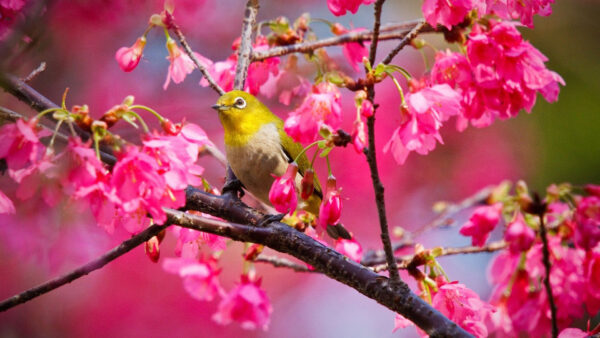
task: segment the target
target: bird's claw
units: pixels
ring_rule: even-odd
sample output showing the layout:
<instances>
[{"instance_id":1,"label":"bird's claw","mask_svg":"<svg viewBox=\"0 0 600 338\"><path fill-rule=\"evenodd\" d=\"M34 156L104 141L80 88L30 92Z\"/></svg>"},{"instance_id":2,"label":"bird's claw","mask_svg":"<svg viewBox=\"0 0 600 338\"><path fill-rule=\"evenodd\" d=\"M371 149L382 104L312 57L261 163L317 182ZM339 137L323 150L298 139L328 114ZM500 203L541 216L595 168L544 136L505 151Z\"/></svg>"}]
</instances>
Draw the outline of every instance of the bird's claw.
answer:
<instances>
[{"instance_id":1,"label":"bird's claw","mask_svg":"<svg viewBox=\"0 0 600 338\"><path fill-rule=\"evenodd\" d=\"M263 216L261 220L257 223L257 227L263 227L271 223L272 222L280 222L285 216L285 214L274 214L270 215L267 215Z\"/></svg>"},{"instance_id":2,"label":"bird's claw","mask_svg":"<svg viewBox=\"0 0 600 338\"><path fill-rule=\"evenodd\" d=\"M237 179L228 180L225 184L222 189L222 195L232 195L240 199L245 195L241 181L236 178Z\"/></svg>"}]
</instances>

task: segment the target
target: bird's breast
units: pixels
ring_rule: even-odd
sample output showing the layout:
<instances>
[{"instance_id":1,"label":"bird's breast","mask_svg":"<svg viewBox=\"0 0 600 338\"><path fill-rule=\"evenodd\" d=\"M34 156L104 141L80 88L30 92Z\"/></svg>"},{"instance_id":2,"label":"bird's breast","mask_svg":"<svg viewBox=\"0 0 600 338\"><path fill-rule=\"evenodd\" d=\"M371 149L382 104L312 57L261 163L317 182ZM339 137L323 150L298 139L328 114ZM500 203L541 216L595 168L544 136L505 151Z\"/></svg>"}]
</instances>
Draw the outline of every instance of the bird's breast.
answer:
<instances>
[{"instance_id":1,"label":"bird's breast","mask_svg":"<svg viewBox=\"0 0 600 338\"><path fill-rule=\"evenodd\" d=\"M287 158L282 149L279 133L275 124L271 123L263 126L242 145L226 145L227 158L230 166L236 176L251 193L264 202L269 203L268 194L271 186L274 179L272 175L281 176L285 173L288 163Z\"/></svg>"}]
</instances>

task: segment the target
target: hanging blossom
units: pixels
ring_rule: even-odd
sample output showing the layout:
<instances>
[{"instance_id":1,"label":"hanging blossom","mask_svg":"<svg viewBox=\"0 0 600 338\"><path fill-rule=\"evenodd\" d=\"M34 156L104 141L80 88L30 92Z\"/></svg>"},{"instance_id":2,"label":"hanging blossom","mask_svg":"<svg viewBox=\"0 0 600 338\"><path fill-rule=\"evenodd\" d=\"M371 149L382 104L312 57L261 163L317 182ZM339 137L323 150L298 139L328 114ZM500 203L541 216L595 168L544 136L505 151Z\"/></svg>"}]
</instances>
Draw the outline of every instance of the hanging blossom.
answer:
<instances>
[{"instance_id":1,"label":"hanging blossom","mask_svg":"<svg viewBox=\"0 0 600 338\"><path fill-rule=\"evenodd\" d=\"M505 119L516 116L521 109L531 112L538 92L549 102L556 102L559 92L559 84L564 84L564 80L556 73L547 69L544 64L548 59L523 38L513 23L490 21L490 28L475 24L466 44L467 56L449 51L438 53L431 74L432 81L436 83L445 83L460 92L462 109L457 122L458 130L464 130L469 122L476 127L489 126L496 118Z\"/></svg>"},{"instance_id":2,"label":"hanging blossom","mask_svg":"<svg viewBox=\"0 0 600 338\"><path fill-rule=\"evenodd\" d=\"M341 16L346 14L346 11L349 11L354 14L356 13L361 4L367 5L371 4L375 2L375 0L327 0L327 5L330 11L336 16Z\"/></svg>"},{"instance_id":3,"label":"hanging blossom","mask_svg":"<svg viewBox=\"0 0 600 338\"><path fill-rule=\"evenodd\" d=\"M297 204L297 195L295 183L295 179L298 172L298 165L294 162L289 165L284 175L280 177L276 177L269 191L269 200L277 211L281 213L292 213L296 210Z\"/></svg>"},{"instance_id":4,"label":"hanging blossom","mask_svg":"<svg viewBox=\"0 0 600 338\"><path fill-rule=\"evenodd\" d=\"M472 237L472 245L483 247L488 238L490 233L497 225L500 219L503 204L497 203L490 206L482 206L477 208L469 219L460 230L460 234Z\"/></svg>"},{"instance_id":5,"label":"hanging blossom","mask_svg":"<svg viewBox=\"0 0 600 338\"><path fill-rule=\"evenodd\" d=\"M169 38L167 40L167 49L169 53L168 59L170 63L166 80L163 85L163 89L166 90L171 80L176 84L184 81L185 77L193 71L195 67L193 60L179 47L173 39ZM193 53L202 65L207 68L212 65L212 61L195 52Z\"/></svg>"},{"instance_id":6,"label":"hanging blossom","mask_svg":"<svg viewBox=\"0 0 600 338\"><path fill-rule=\"evenodd\" d=\"M406 94L406 105L401 108L403 119L400 126L394 131L392 136L384 148L384 152L390 151L399 164L403 164L411 151L424 155L435 148L437 142L443 143L439 130L442 126L443 122L460 112L460 95L447 84L429 86L422 81L410 80L409 85L410 92Z\"/></svg>"},{"instance_id":7,"label":"hanging blossom","mask_svg":"<svg viewBox=\"0 0 600 338\"><path fill-rule=\"evenodd\" d=\"M191 246L183 250L181 257L177 258L166 258L163 263L163 269L168 272L178 274L183 280L184 289L194 298L201 301L211 301L217 296L223 293L218 277L220 270L216 266L216 260L212 258L205 259L201 258L197 258L197 253Z\"/></svg>"},{"instance_id":8,"label":"hanging blossom","mask_svg":"<svg viewBox=\"0 0 600 338\"><path fill-rule=\"evenodd\" d=\"M362 66L363 58L368 56L367 43L360 41L362 42L350 42L342 44L342 51L344 55L353 69L357 72L361 70L360 64ZM350 30L347 29L338 23L334 23L331 28L332 32L336 35L340 35L352 32L357 32L367 30L364 28L357 28Z\"/></svg>"},{"instance_id":9,"label":"hanging blossom","mask_svg":"<svg viewBox=\"0 0 600 338\"><path fill-rule=\"evenodd\" d=\"M31 164L41 160L47 148L41 142L38 138L49 135L41 131L37 126L38 120L34 118L27 121L19 119L14 123L9 123L2 126L0 130L3 140L0 144L0 158L4 159L9 170L9 175L13 175L14 170L25 168Z\"/></svg>"},{"instance_id":10,"label":"hanging blossom","mask_svg":"<svg viewBox=\"0 0 600 338\"><path fill-rule=\"evenodd\" d=\"M268 298L264 290L260 286L261 280L255 280L251 277L247 275L242 275L241 280L222 300L219 305L218 310L213 316L213 320L222 325L226 325L234 321L240 322L243 329L253 330L257 328L268 329L272 307Z\"/></svg>"},{"instance_id":11,"label":"hanging blossom","mask_svg":"<svg viewBox=\"0 0 600 338\"><path fill-rule=\"evenodd\" d=\"M258 94L261 88L271 76L277 76L279 72L280 57L273 57L257 62L253 62L249 65L244 90L254 95ZM216 62L208 67L210 73L218 84L226 91L233 90L236 69L238 57L237 52L240 46L241 38L237 38L232 45L233 53L224 61ZM267 38L259 35L253 45L253 50L258 52L269 49ZM208 81L204 78L200 81L200 85L205 87L209 85Z\"/></svg>"},{"instance_id":12,"label":"hanging blossom","mask_svg":"<svg viewBox=\"0 0 600 338\"><path fill-rule=\"evenodd\" d=\"M147 41L145 35L136 40L133 46L129 47L123 47L119 48L115 54L115 57L121 69L126 72L129 72L136 68L140 61Z\"/></svg>"},{"instance_id":13,"label":"hanging blossom","mask_svg":"<svg viewBox=\"0 0 600 338\"><path fill-rule=\"evenodd\" d=\"M317 139L320 128L327 128L333 130L337 130L341 123L342 114L341 107L341 96L336 86L328 82L322 82L317 85L313 86L312 90L305 98L301 105L289 115L284 124L285 131L297 142L309 143Z\"/></svg>"},{"instance_id":14,"label":"hanging blossom","mask_svg":"<svg viewBox=\"0 0 600 338\"><path fill-rule=\"evenodd\" d=\"M340 238L336 240L335 246L335 250L348 257L358 263L362 260L363 251L362 247L359 242L354 239L348 240Z\"/></svg>"}]
</instances>

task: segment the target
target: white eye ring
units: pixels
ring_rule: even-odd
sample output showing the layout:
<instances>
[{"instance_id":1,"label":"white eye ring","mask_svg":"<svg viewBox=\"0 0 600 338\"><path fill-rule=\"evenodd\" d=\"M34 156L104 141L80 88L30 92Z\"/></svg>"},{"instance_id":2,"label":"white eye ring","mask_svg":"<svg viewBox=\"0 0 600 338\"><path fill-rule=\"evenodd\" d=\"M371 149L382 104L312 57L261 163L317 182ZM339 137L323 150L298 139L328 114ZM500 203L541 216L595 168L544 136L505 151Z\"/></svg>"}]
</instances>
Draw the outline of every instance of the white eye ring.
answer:
<instances>
[{"instance_id":1,"label":"white eye ring","mask_svg":"<svg viewBox=\"0 0 600 338\"><path fill-rule=\"evenodd\" d=\"M241 97L237 97L235 100L234 105L236 108L241 109L245 108L246 106L246 101Z\"/></svg>"}]
</instances>

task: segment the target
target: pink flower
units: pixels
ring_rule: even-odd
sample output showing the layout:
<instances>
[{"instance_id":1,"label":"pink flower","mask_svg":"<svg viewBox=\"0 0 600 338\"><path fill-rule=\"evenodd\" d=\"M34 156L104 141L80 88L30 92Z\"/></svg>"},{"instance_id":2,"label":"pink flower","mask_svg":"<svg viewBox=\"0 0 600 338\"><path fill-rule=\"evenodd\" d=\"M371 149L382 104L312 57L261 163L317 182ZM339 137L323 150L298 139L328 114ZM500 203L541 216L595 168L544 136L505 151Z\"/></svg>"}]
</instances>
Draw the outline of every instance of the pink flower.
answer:
<instances>
[{"instance_id":1,"label":"pink flower","mask_svg":"<svg viewBox=\"0 0 600 338\"><path fill-rule=\"evenodd\" d=\"M1 191L0 192L0 214L15 214L16 210L12 200Z\"/></svg>"},{"instance_id":2,"label":"pink flower","mask_svg":"<svg viewBox=\"0 0 600 338\"><path fill-rule=\"evenodd\" d=\"M346 11L350 11L354 14L356 13L360 5L363 4L368 5L376 1L374 0L327 0L327 5L330 11L336 16L346 15Z\"/></svg>"},{"instance_id":3,"label":"pink flower","mask_svg":"<svg viewBox=\"0 0 600 338\"><path fill-rule=\"evenodd\" d=\"M80 138L76 137L71 137L69 141L66 151L57 157L57 161L61 166L61 171L65 173L61 175L61 184L66 194L71 195L82 189L96 184L99 180L103 180L105 176L109 175L108 171L98 159L94 150L90 147L91 141L86 143L82 142Z\"/></svg>"},{"instance_id":4,"label":"pink flower","mask_svg":"<svg viewBox=\"0 0 600 338\"><path fill-rule=\"evenodd\" d=\"M326 82L320 82L317 86L313 86L312 92L308 94L300 106L295 111L291 112L284 126L286 132L297 142L311 142L317 139L320 128L327 128L335 130L341 125L341 96L337 88L333 84Z\"/></svg>"},{"instance_id":5,"label":"pink flower","mask_svg":"<svg viewBox=\"0 0 600 338\"><path fill-rule=\"evenodd\" d=\"M206 260L200 259L195 259L188 257L182 257L180 258L166 258L163 263L163 269L168 272L178 274L183 280L185 290L194 298L201 301L212 301L215 297L221 293L221 288L218 277L220 271L216 266L216 262L212 257Z\"/></svg>"},{"instance_id":6,"label":"pink flower","mask_svg":"<svg viewBox=\"0 0 600 338\"><path fill-rule=\"evenodd\" d=\"M423 14L428 23L435 28L439 23L450 30L455 25L462 22L467 14L473 9L473 0L424 0L422 8Z\"/></svg>"},{"instance_id":7,"label":"pink flower","mask_svg":"<svg viewBox=\"0 0 600 338\"><path fill-rule=\"evenodd\" d=\"M242 275L240 283L237 285L224 297L219 305L218 310L212 317L216 322L222 325L226 325L234 321L240 322L242 328L250 330L260 328L267 331L272 310L270 302L266 294L260 287L260 280L254 281L247 275Z\"/></svg>"},{"instance_id":8,"label":"pink flower","mask_svg":"<svg viewBox=\"0 0 600 338\"><path fill-rule=\"evenodd\" d=\"M336 187L336 178L330 175L327 181L326 189L326 193L323 201L320 206L319 213L319 224L324 228L330 225L336 225L339 221L341 214L341 209L342 207L340 195L340 191Z\"/></svg>"},{"instance_id":9,"label":"pink flower","mask_svg":"<svg viewBox=\"0 0 600 338\"><path fill-rule=\"evenodd\" d=\"M364 99L361 104L360 111L361 116L365 118L368 118L374 115L374 110L372 102L366 99Z\"/></svg>"},{"instance_id":10,"label":"pink flower","mask_svg":"<svg viewBox=\"0 0 600 338\"><path fill-rule=\"evenodd\" d=\"M439 310L443 314L467 331L477 337L488 337L488 331L485 324L485 320L490 316L494 309L491 305L481 300L479 296L473 291L469 289L464 285L457 282L453 282L440 285L438 291L433 295L432 302L432 306Z\"/></svg>"},{"instance_id":11,"label":"pink flower","mask_svg":"<svg viewBox=\"0 0 600 338\"><path fill-rule=\"evenodd\" d=\"M21 169L27 167L28 165L37 161L43 156L46 148L40 141L38 137L36 127L38 120L34 118L26 122L22 119L18 119L15 123L9 123L0 127L0 133L3 139L0 143L0 158L5 160L9 170Z\"/></svg>"},{"instance_id":12,"label":"pink flower","mask_svg":"<svg viewBox=\"0 0 600 338\"><path fill-rule=\"evenodd\" d=\"M596 313L600 308L600 244L587 253L586 258L586 267L585 271L586 283L586 293L585 302L588 313Z\"/></svg>"},{"instance_id":13,"label":"pink flower","mask_svg":"<svg viewBox=\"0 0 600 338\"><path fill-rule=\"evenodd\" d=\"M399 329L403 329L415 325L411 321L399 314L396 314L394 321L394 328L392 332L394 332L398 330Z\"/></svg>"},{"instance_id":14,"label":"pink flower","mask_svg":"<svg viewBox=\"0 0 600 338\"><path fill-rule=\"evenodd\" d=\"M507 225L507 229L504 236L505 240L509 243L509 248L512 253L517 254L523 251L527 251L533 244L535 240L536 236L535 232L532 228L528 226L523 217L521 213L519 213L514 221Z\"/></svg>"},{"instance_id":15,"label":"pink flower","mask_svg":"<svg viewBox=\"0 0 600 338\"><path fill-rule=\"evenodd\" d=\"M543 16L549 16L552 12L551 4L555 2L552 0L485 0L479 7L480 15L488 14L492 13L504 19L519 19L525 25L533 29L533 16L536 14Z\"/></svg>"},{"instance_id":16,"label":"pink flower","mask_svg":"<svg viewBox=\"0 0 600 338\"><path fill-rule=\"evenodd\" d=\"M362 154L364 149L367 145L367 136L365 130L365 125L362 119L358 118L354 123L354 128L351 135L352 137L352 143L356 152L359 154Z\"/></svg>"},{"instance_id":17,"label":"pink flower","mask_svg":"<svg viewBox=\"0 0 600 338\"><path fill-rule=\"evenodd\" d=\"M155 263L159 261L160 255L160 239L156 236L154 236L144 243L144 250L146 254L146 255L151 261Z\"/></svg>"},{"instance_id":18,"label":"pink flower","mask_svg":"<svg viewBox=\"0 0 600 338\"><path fill-rule=\"evenodd\" d=\"M175 83L180 83L184 81L185 77L193 71L195 67L195 65L191 58L180 48L179 48L174 40L168 37L167 42L167 49L169 53L168 59L170 63L166 80L162 88L166 90L171 80ZM213 62L197 53L193 53L203 66L207 68L212 65Z\"/></svg>"},{"instance_id":19,"label":"pink flower","mask_svg":"<svg viewBox=\"0 0 600 338\"><path fill-rule=\"evenodd\" d=\"M237 57L234 52L227 60L223 61L216 62L210 66L209 71L217 83L222 87L225 92L233 90L234 81L235 75L235 70L237 62ZM205 87L209 86L208 81L203 77L200 82L201 86Z\"/></svg>"},{"instance_id":20,"label":"pink flower","mask_svg":"<svg viewBox=\"0 0 600 338\"><path fill-rule=\"evenodd\" d=\"M463 226L460 230L461 235L472 237L472 245L483 247L490 233L495 227L499 221L501 213L502 207L501 203L497 203L490 206L483 206L476 208L469 220Z\"/></svg>"},{"instance_id":21,"label":"pink flower","mask_svg":"<svg viewBox=\"0 0 600 338\"><path fill-rule=\"evenodd\" d=\"M142 56L143 50L146 44L146 39L144 35L136 40L133 46L129 47L122 47L117 50L115 57L121 69L126 72L129 72L136 68Z\"/></svg>"},{"instance_id":22,"label":"pink flower","mask_svg":"<svg viewBox=\"0 0 600 338\"><path fill-rule=\"evenodd\" d=\"M360 71L360 66L364 57L368 57L367 43L361 42L349 42L342 45L342 51L344 55L350 64L352 68L356 71ZM359 28L348 30L338 23L334 23L331 28L332 32L336 35L340 35L352 32L357 32L366 30L363 28Z\"/></svg>"},{"instance_id":23,"label":"pink flower","mask_svg":"<svg viewBox=\"0 0 600 338\"><path fill-rule=\"evenodd\" d=\"M576 245L586 250L593 249L600 240L600 197L594 196L589 196L583 198L578 202L574 217L576 223L575 240Z\"/></svg>"},{"instance_id":24,"label":"pink flower","mask_svg":"<svg viewBox=\"0 0 600 338\"><path fill-rule=\"evenodd\" d=\"M415 81L411 81L411 92L406 95L406 107L402 107L403 121L400 126L394 132L392 136L384 148L384 152L391 151L395 159L399 164L403 164L411 151L415 151L420 154L424 155L435 148L436 142L443 142L439 131L443 122L447 120L450 116L458 114L460 109L460 96L448 85L436 85L427 87Z\"/></svg>"},{"instance_id":25,"label":"pink flower","mask_svg":"<svg viewBox=\"0 0 600 338\"><path fill-rule=\"evenodd\" d=\"M26 2L25 0L4 0L0 2L0 18L2 18L0 21L0 39L3 39L10 28L15 22L17 18L22 11L25 6Z\"/></svg>"},{"instance_id":26,"label":"pink flower","mask_svg":"<svg viewBox=\"0 0 600 338\"><path fill-rule=\"evenodd\" d=\"M339 238L341 239L336 240L335 246L335 250L339 252L353 260L359 263L362 259L363 250L359 242L354 239L348 240L343 239Z\"/></svg>"},{"instance_id":27,"label":"pink flower","mask_svg":"<svg viewBox=\"0 0 600 338\"><path fill-rule=\"evenodd\" d=\"M600 197L600 185L588 184L584 186L585 191L590 195L597 196L595 197Z\"/></svg>"},{"instance_id":28,"label":"pink flower","mask_svg":"<svg viewBox=\"0 0 600 338\"><path fill-rule=\"evenodd\" d=\"M291 163L288 167L285 174L274 181L269 192L269 200L277 211L283 213L293 213L297 206L297 194L295 188L295 180L298 170L297 164Z\"/></svg>"},{"instance_id":29,"label":"pink flower","mask_svg":"<svg viewBox=\"0 0 600 338\"><path fill-rule=\"evenodd\" d=\"M522 38L514 23L490 21L490 29L475 24L466 44L467 56L456 53L438 53L435 64L432 69L432 79L438 83L447 83L462 95L462 109L458 121L458 129L463 130L469 122L477 127L489 126L495 118L506 119L517 115L520 110L530 111L535 103L538 91L549 103L558 100L559 84L564 84L563 78L545 67L546 57Z\"/></svg>"},{"instance_id":30,"label":"pink flower","mask_svg":"<svg viewBox=\"0 0 600 338\"><path fill-rule=\"evenodd\" d=\"M142 152L135 147L128 147L121 156L113 169L113 173L110 184L115 190L116 195L121 202L119 207L126 213L135 214L138 218L148 213L152 216L157 224L161 224L165 222L166 216L162 208L167 200L166 191L166 182L164 177L159 174L159 167L155 160L150 156ZM134 222L128 222L130 228L126 229L134 234L142 229L141 224Z\"/></svg>"},{"instance_id":31,"label":"pink flower","mask_svg":"<svg viewBox=\"0 0 600 338\"><path fill-rule=\"evenodd\" d=\"M559 333L558 338L583 338L588 337L591 335L589 333L577 328L567 328L565 329L564 329Z\"/></svg>"}]
</instances>

